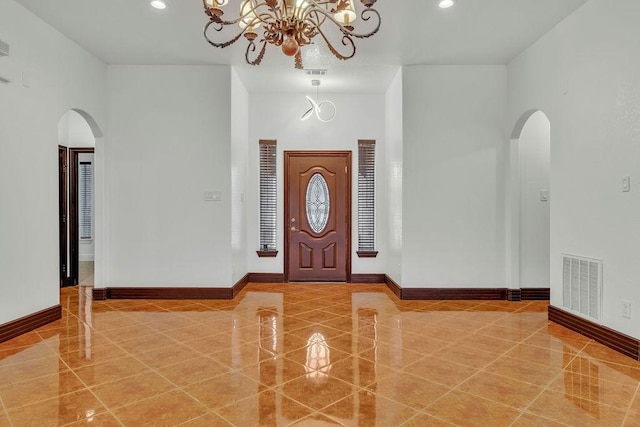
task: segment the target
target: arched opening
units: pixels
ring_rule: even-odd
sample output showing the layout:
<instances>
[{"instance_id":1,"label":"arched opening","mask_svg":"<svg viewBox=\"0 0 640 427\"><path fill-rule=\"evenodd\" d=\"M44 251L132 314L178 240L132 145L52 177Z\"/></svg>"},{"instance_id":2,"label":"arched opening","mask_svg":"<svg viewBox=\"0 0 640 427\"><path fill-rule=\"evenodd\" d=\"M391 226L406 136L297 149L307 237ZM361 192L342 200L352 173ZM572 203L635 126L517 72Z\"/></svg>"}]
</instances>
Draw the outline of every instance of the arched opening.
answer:
<instances>
[{"instance_id":1,"label":"arched opening","mask_svg":"<svg viewBox=\"0 0 640 427\"><path fill-rule=\"evenodd\" d=\"M94 273L96 232L95 149L97 139L101 138L102 134L95 120L83 110L73 109L67 111L60 119L58 125L59 157L59 215L60 237L60 286L83 285L90 286L94 284Z\"/></svg>"},{"instance_id":2,"label":"arched opening","mask_svg":"<svg viewBox=\"0 0 640 427\"><path fill-rule=\"evenodd\" d=\"M510 287L523 289L540 288L550 288L550 205L551 201L550 184L550 121L542 110L530 110L518 120L511 137L510 199L511 203L510 215L511 221L510 238Z\"/></svg>"}]
</instances>

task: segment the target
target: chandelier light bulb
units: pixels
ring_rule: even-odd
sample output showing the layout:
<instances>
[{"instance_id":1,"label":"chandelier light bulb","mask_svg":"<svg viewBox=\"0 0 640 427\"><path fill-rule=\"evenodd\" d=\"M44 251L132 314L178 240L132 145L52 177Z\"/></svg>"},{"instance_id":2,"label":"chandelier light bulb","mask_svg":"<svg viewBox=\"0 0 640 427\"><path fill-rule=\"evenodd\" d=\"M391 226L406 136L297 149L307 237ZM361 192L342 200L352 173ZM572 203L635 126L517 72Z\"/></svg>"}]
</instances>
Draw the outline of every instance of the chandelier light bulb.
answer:
<instances>
[{"instance_id":1,"label":"chandelier light bulb","mask_svg":"<svg viewBox=\"0 0 640 427\"><path fill-rule=\"evenodd\" d=\"M334 14L334 19L345 26L351 26L353 21L357 20L357 14L356 14L353 0L352 0L347 3L347 5L344 10L340 10Z\"/></svg>"},{"instance_id":2,"label":"chandelier light bulb","mask_svg":"<svg viewBox=\"0 0 640 427\"><path fill-rule=\"evenodd\" d=\"M454 0L441 0L439 4L439 7L444 9L452 7L455 3Z\"/></svg>"}]
</instances>

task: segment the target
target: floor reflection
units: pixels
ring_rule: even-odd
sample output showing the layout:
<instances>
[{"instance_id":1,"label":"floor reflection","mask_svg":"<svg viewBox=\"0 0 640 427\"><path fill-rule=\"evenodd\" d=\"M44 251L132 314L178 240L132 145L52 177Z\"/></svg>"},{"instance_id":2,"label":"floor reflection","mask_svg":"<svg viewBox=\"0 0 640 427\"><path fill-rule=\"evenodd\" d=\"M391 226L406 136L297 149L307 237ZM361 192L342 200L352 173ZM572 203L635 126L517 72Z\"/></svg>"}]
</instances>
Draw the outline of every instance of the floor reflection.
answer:
<instances>
[{"instance_id":1,"label":"floor reflection","mask_svg":"<svg viewBox=\"0 0 640 427\"><path fill-rule=\"evenodd\" d=\"M546 302L454 301L400 301L383 285L297 284L250 284L234 301L91 300L91 287L62 289L63 319L0 345L0 426L89 424L102 425L178 425L191 421L197 425L273 426L302 425L372 426L377 425L553 425L635 425L640 416L640 364L546 320Z\"/></svg>"}]
</instances>

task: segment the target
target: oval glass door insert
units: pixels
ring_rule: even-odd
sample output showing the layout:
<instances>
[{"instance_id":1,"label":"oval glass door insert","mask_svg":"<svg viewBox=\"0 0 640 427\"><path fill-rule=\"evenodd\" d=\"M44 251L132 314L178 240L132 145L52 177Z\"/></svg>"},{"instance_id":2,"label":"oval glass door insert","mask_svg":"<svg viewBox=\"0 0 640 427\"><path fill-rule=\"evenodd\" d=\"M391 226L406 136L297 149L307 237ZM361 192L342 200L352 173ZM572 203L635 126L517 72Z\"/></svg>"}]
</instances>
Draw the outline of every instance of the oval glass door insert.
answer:
<instances>
[{"instance_id":1,"label":"oval glass door insert","mask_svg":"<svg viewBox=\"0 0 640 427\"><path fill-rule=\"evenodd\" d=\"M329 189L326 181L320 173L315 173L311 178L308 184L306 194L306 208L307 218L312 230L319 235L326 227L328 222L330 209Z\"/></svg>"}]
</instances>

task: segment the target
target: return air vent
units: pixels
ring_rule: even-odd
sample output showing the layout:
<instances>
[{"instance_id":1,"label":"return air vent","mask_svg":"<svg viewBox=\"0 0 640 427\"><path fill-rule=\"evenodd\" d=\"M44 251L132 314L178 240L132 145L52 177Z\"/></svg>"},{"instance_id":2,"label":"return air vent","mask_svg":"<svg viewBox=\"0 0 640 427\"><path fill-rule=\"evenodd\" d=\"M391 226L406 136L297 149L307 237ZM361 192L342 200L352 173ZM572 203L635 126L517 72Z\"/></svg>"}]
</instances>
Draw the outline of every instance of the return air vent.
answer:
<instances>
[{"instance_id":1,"label":"return air vent","mask_svg":"<svg viewBox=\"0 0 640 427\"><path fill-rule=\"evenodd\" d=\"M563 254L563 306L568 309L594 320L599 321L601 317L602 285L602 260L593 259Z\"/></svg>"}]
</instances>

